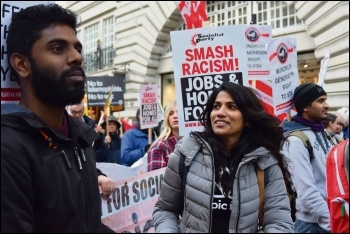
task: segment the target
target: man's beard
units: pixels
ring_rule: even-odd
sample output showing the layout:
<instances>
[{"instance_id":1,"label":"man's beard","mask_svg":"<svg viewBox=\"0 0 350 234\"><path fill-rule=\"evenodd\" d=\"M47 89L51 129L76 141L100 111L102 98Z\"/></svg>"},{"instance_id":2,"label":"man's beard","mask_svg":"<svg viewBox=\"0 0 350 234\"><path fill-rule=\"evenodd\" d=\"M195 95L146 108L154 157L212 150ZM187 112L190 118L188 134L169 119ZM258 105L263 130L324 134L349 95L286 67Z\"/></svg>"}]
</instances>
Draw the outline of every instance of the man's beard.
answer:
<instances>
[{"instance_id":1,"label":"man's beard","mask_svg":"<svg viewBox=\"0 0 350 234\"><path fill-rule=\"evenodd\" d=\"M80 103L85 95L84 83L85 83L85 74L81 67L75 66L67 70L63 71L60 76L53 68L40 68L33 59L30 59L31 67L32 70L31 83L36 96L43 102L49 105L60 107L64 107L70 104ZM75 81L74 85L68 86L67 78L69 74L78 70L83 73L84 82L76 82Z\"/></svg>"}]
</instances>

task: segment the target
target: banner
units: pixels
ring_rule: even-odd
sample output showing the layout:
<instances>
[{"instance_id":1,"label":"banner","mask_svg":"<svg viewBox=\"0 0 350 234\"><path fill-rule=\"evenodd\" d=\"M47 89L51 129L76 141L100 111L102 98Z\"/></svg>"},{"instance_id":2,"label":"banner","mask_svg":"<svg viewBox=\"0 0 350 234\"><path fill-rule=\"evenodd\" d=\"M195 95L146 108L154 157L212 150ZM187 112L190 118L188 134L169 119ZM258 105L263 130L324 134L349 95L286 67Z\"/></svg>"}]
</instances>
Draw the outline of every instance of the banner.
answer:
<instances>
[{"instance_id":1,"label":"banner","mask_svg":"<svg viewBox=\"0 0 350 234\"><path fill-rule=\"evenodd\" d=\"M152 217L153 212L153 208L158 199L160 191L161 184L163 180L163 176L166 168L163 168L149 172L147 172L147 154L146 154L130 167L109 163L97 163L97 166L102 172L115 181L115 189L107 201L103 199L101 194L102 207L101 205L102 217L102 222L118 233L155 233Z\"/></svg>"}]
</instances>

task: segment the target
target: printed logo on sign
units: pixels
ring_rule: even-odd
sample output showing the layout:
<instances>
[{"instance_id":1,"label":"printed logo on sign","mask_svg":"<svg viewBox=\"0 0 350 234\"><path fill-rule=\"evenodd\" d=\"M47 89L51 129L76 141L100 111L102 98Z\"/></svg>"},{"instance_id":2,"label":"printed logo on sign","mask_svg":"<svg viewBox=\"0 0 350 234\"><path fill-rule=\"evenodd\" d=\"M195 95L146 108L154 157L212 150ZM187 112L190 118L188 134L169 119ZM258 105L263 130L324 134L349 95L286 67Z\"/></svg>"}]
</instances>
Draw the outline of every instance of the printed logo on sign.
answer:
<instances>
[{"instance_id":1,"label":"printed logo on sign","mask_svg":"<svg viewBox=\"0 0 350 234\"><path fill-rule=\"evenodd\" d=\"M280 44L277 48L277 52L278 58L279 60L282 64L286 62L288 57L288 51L287 46L284 43Z\"/></svg>"},{"instance_id":2,"label":"printed logo on sign","mask_svg":"<svg viewBox=\"0 0 350 234\"><path fill-rule=\"evenodd\" d=\"M246 38L250 41L253 42L257 41L258 40L260 35L259 36L259 31L255 28L248 28L245 33Z\"/></svg>"},{"instance_id":3,"label":"printed logo on sign","mask_svg":"<svg viewBox=\"0 0 350 234\"><path fill-rule=\"evenodd\" d=\"M224 35L224 33L216 33L210 34L212 33L205 34L198 33L194 34L191 38L191 43L194 47L195 46L199 43L203 41L215 41L213 40L217 37L223 37Z\"/></svg>"},{"instance_id":4,"label":"printed logo on sign","mask_svg":"<svg viewBox=\"0 0 350 234\"><path fill-rule=\"evenodd\" d=\"M145 91L148 92L146 91L153 90L153 87L146 87Z\"/></svg>"}]
</instances>

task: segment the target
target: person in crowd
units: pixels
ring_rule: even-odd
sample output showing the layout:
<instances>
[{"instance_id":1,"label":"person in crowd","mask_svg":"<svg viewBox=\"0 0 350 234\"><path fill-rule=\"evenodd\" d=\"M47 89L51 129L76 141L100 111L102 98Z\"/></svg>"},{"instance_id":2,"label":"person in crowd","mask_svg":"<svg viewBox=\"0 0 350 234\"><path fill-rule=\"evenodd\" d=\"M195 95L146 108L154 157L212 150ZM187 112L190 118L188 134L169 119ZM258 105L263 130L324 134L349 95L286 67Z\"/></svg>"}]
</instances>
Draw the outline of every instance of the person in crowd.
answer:
<instances>
[{"instance_id":1,"label":"person in crowd","mask_svg":"<svg viewBox=\"0 0 350 234\"><path fill-rule=\"evenodd\" d=\"M115 116L111 115L107 117L107 121L103 122L102 125L103 128L106 128L107 123L105 122L108 122L108 132L106 129L103 134L101 133L99 139L95 141L94 148L96 152L96 160L97 162L101 162L114 163L121 164L121 156L120 152L121 144L120 131L121 125L119 121Z\"/></svg>"},{"instance_id":2,"label":"person in crowd","mask_svg":"<svg viewBox=\"0 0 350 234\"><path fill-rule=\"evenodd\" d=\"M53 3L30 6L14 13L9 27L7 41L7 52L11 71L14 78L19 82L21 89L21 96L19 104L10 103L1 105L1 232L6 233L16 232L20 233L41 232L77 233L81 232L96 233L114 231L101 223L101 201L98 184L95 158L92 147L92 142L98 138L98 134L87 125L70 116L65 109L68 104L80 102L85 95L84 84L86 79L82 65L83 61L82 46L76 35L77 15L73 12Z\"/></svg>"},{"instance_id":3,"label":"person in crowd","mask_svg":"<svg viewBox=\"0 0 350 234\"><path fill-rule=\"evenodd\" d=\"M338 113L333 114L331 113L327 113L327 117L326 118L323 122L323 125L328 138L333 144L334 145L338 144L341 140L341 139L335 137L336 134L340 134L342 132L344 125L344 120L342 116Z\"/></svg>"},{"instance_id":4,"label":"person in crowd","mask_svg":"<svg viewBox=\"0 0 350 234\"><path fill-rule=\"evenodd\" d=\"M84 113L84 104L82 103L79 103L71 105L70 104L69 109L70 115L76 118L80 119L84 122L86 123L94 129L95 129L96 125L97 125L96 121L95 121L86 115Z\"/></svg>"},{"instance_id":5,"label":"person in crowd","mask_svg":"<svg viewBox=\"0 0 350 234\"><path fill-rule=\"evenodd\" d=\"M262 169L267 178L265 192L263 224L262 228L265 233L290 233L293 229L289 200L287 193L288 170L283 163L283 158L280 149L284 140L283 130L277 118L267 113L264 108L261 100L253 89L233 83L225 82L218 89L214 89L199 119L204 128L204 132L192 132L178 141L174 151L170 156L165 172L158 200L154 206L153 217L156 232L177 232L184 233L191 232L214 233L239 233L243 232L254 233L258 230L259 190L257 175L257 168ZM181 179L180 168L188 167L188 176ZM180 157L184 157L183 165L179 165ZM178 221L179 214L183 217Z\"/></svg>"},{"instance_id":6,"label":"person in crowd","mask_svg":"<svg viewBox=\"0 0 350 234\"><path fill-rule=\"evenodd\" d=\"M350 139L349 138L349 108L347 107L343 107L339 109L338 108L337 113L339 113L344 119L344 126L343 130L340 134L336 134L335 137L340 140Z\"/></svg>"},{"instance_id":7,"label":"person in crowd","mask_svg":"<svg viewBox=\"0 0 350 234\"><path fill-rule=\"evenodd\" d=\"M344 141L343 137L341 138L336 137L342 134L345 127L345 120L343 116L341 114L336 112L335 114L337 117L337 118L336 122L338 127L337 127L334 137L337 141L339 144L343 139Z\"/></svg>"},{"instance_id":8,"label":"person in crowd","mask_svg":"<svg viewBox=\"0 0 350 234\"><path fill-rule=\"evenodd\" d=\"M148 138L148 129L141 129L140 124L140 109L138 109L136 113L136 121L133 123L132 128L125 132L122 139L121 144L121 157L122 165L130 166L138 160L143 157L148 150L150 146ZM152 130L152 142L154 142L156 138L156 134Z\"/></svg>"},{"instance_id":9,"label":"person in crowd","mask_svg":"<svg viewBox=\"0 0 350 234\"><path fill-rule=\"evenodd\" d=\"M156 141L152 144L148 152L148 171L150 171L165 167L166 167L169 159L169 155L174 151L175 145L180 138L179 132L178 121L178 112L176 100L174 100L169 102L165 108L164 115L164 120L161 129L160 134Z\"/></svg>"},{"instance_id":10,"label":"person in crowd","mask_svg":"<svg viewBox=\"0 0 350 234\"><path fill-rule=\"evenodd\" d=\"M294 227L296 233L325 233L330 232L329 213L326 201L325 180L325 166L327 154L333 145L327 137L322 123L327 117L329 106L327 102L327 94L321 86L311 83L300 84L295 90L293 97L294 105L298 114L289 121L283 121L282 126L287 134L293 131L300 130L308 137L312 147L312 156L299 137L295 136L289 136L283 147L283 151L290 170L295 191L297 195L296 202L296 219Z\"/></svg>"}]
</instances>

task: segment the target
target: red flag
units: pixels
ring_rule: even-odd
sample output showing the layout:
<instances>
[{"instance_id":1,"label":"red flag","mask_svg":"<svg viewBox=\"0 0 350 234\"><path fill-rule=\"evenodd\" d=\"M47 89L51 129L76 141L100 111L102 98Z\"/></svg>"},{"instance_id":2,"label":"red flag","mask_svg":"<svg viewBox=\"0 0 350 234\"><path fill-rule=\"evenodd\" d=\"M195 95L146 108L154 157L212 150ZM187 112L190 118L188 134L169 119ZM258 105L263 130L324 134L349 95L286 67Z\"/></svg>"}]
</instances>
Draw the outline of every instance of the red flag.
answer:
<instances>
[{"instance_id":1,"label":"red flag","mask_svg":"<svg viewBox=\"0 0 350 234\"><path fill-rule=\"evenodd\" d=\"M208 21L208 18L206 12L206 1L181 1L179 4L180 14L181 12L182 17L185 22L187 29L198 28L202 27L202 22L204 21Z\"/></svg>"},{"instance_id":2,"label":"red flag","mask_svg":"<svg viewBox=\"0 0 350 234\"><path fill-rule=\"evenodd\" d=\"M119 118L119 121L122 123L124 131L125 132L133 127L127 122L127 121L122 118Z\"/></svg>"}]
</instances>

